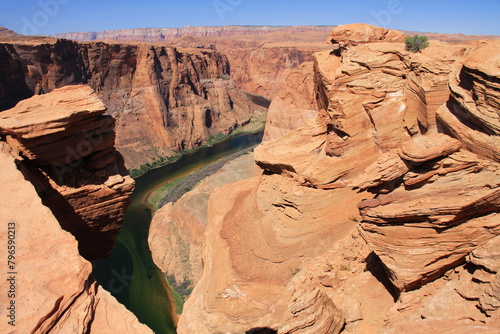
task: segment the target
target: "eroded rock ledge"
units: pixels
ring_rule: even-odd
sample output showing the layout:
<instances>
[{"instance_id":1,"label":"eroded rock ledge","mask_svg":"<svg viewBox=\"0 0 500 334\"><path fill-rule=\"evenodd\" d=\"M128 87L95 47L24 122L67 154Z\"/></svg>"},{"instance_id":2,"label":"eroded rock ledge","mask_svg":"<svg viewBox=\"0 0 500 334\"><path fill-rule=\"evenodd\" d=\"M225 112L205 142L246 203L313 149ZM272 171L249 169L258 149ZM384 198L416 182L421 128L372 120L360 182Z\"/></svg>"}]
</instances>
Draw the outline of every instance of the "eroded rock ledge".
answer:
<instances>
[{"instance_id":1,"label":"eroded rock ledge","mask_svg":"<svg viewBox=\"0 0 500 334\"><path fill-rule=\"evenodd\" d=\"M153 333L150 329L138 321L136 317L97 284L93 277L91 264L80 255L79 248L89 256L105 255L114 242L110 237L116 234L135 183L125 174L119 175L124 166L113 146L114 140L113 119L102 115L105 107L88 86L72 86L24 101L13 109L0 113L0 181L2 185L0 215L4 223L0 238L5 245L7 238L7 222L12 222L15 230L15 297L7 299L7 293L0 294L1 305L8 305L14 299L16 310L15 328L7 324L6 312L2 311L4 318L0 325L0 332L40 333ZM80 232L82 228L77 224L86 224L84 230L93 229L90 235L77 235L79 240L61 228L65 223L72 232ZM58 168L66 172L59 174L55 172Z\"/></svg>"},{"instance_id":2,"label":"eroded rock ledge","mask_svg":"<svg viewBox=\"0 0 500 334\"><path fill-rule=\"evenodd\" d=\"M89 86L68 86L55 90L49 94L35 96L19 103L15 107L0 114L0 134L18 160L19 167L27 179L34 185L44 204L49 207L64 229L72 233L78 239L80 252L86 259L94 259L104 257L110 254L119 231L134 188L134 183L124 166L122 157L114 147L114 127L115 121L112 116L104 115L106 108Z\"/></svg>"}]
</instances>

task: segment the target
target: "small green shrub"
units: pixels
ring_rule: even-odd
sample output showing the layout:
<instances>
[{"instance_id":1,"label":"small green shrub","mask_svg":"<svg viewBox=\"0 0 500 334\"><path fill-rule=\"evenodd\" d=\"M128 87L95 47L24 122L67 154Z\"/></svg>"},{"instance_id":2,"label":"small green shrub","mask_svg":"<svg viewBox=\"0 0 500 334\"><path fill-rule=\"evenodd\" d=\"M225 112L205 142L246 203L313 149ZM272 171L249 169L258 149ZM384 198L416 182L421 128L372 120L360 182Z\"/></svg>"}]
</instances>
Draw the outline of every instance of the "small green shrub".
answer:
<instances>
[{"instance_id":1,"label":"small green shrub","mask_svg":"<svg viewBox=\"0 0 500 334\"><path fill-rule=\"evenodd\" d=\"M406 50L414 52L418 52L425 48L429 46L429 44L427 36L421 36L417 34L418 35L411 36L406 38L405 42L406 46Z\"/></svg>"}]
</instances>

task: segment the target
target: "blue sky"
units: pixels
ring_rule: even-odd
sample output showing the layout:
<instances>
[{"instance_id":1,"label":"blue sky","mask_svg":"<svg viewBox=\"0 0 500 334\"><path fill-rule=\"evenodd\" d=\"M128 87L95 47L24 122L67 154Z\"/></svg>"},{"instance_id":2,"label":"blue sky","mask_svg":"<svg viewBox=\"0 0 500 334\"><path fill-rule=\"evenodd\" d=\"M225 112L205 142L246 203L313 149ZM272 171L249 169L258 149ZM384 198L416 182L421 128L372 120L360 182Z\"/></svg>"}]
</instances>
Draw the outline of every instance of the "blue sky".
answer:
<instances>
[{"instance_id":1,"label":"blue sky","mask_svg":"<svg viewBox=\"0 0 500 334\"><path fill-rule=\"evenodd\" d=\"M389 28L430 32L500 35L500 0L340 0L308 0L304 1L284 0L149 0L136 1L118 0L0 0L0 24L19 33L32 34L51 34L74 31L98 31L112 29L151 27L165 27L240 25L334 25L363 22L380 25Z\"/></svg>"}]
</instances>

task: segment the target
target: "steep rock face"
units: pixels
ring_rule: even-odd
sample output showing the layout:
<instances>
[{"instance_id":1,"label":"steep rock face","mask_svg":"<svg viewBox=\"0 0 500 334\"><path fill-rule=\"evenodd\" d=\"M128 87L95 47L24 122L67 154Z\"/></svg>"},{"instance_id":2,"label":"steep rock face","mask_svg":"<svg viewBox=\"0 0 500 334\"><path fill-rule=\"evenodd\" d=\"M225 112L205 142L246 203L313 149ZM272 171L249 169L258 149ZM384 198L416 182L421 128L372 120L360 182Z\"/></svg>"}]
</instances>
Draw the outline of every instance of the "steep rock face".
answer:
<instances>
[{"instance_id":1,"label":"steep rock face","mask_svg":"<svg viewBox=\"0 0 500 334\"><path fill-rule=\"evenodd\" d=\"M21 170L25 173L26 178L32 182L40 195L44 204L49 207L64 229L72 233L78 240L81 254L89 260L109 255L113 247L134 187L134 181L129 177L121 156L114 147L114 120L112 116L104 115L106 108L89 86L67 86L43 95L38 95L22 101L13 108L0 113L0 134L20 161Z\"/></svg>"},{"instance_id":2,"label":"steep rock face","mask_svg":"<svg viewBox=\"0 0 500 334\"><path fill-rule=\"evenodd\" d=\"M50 332L93 333L153 333L150 329L139 323L135 316L127 310L97 284L91 275L92 265L79 255L77 242L71 234L62 230L58 222L50 210L43 204L33 186L17 168L15 160L8 152L12 150L4 143L0 141L0 181L2 185L0 214L5 222L0 233L0 240L7 246L7 240L14 240L16 248L14 266L11 270L17 272L15 276L15 297L11 298L5 293L0 296L1 305L8 305L15 300L16 318L15 327L7 324L6 311L1 311L5 319L0 324L0 331L4 333L16 332L23 333L46 333ZM16 231L8 236L7 223L12 222L10 231Z\"/></svg>"},{"instance_id":3,"label":"steep rock face","mask_svg":"<svg viewBox=\"0 0 500 334\"><path fill-rule=\"evenodd\" d=\"M255 94L261 95L273 100L278 93L282 91L285 87L286 79L294 68L307 61L312 61L315 50L305 48L293 47L263 47L248 49L226 50L224 52L228 57L231 68L231 72L236 83L240 89Z\"/></svg>"},{"instance_id":4,"label":"steep rock face","mask_svg":"<svg viewBox=\"0 0 500 334\"><path fill-rule=\"evenodd\" d=\"M314 80L314 62L306 62L294 69L286 78L286 86L272 102L269 108L263 141L265 141L277 138L299 127L310 119L314 118L318 115L316 98L314 94L315 81Z\"/></svg>"},{"instance_id":5,"label":"steep rock face","mask_svg":"<svg viewBox=\"0 0 500 334\"><path fill-rule=\"evenodd\" d=\"M500 46L500 42L491 42L477 42L462 63L464 65L457 65L450 79L450 88L452 93L448 102L437 110L439 123L447 133L461 140L465 147L474 152L498 162L500 158L498 147L500 146L500 88L499 84L500 76L500 59L497 51Z\"/></svg>"},{"instance_id":6,"label":"steep rock face","mask_svg":"<svg viewBox=\"0 0 500 334\"><path fill-rule=\"evenodd\" d=\"M215 49L227 55L230 65L231 74L238 88L246 92L263 96L269 99L274 99L286 86L286 79L295 68L305 62L313 60L313 54L320 51L331 50L331 46L324 42L327 33L319 31L309 33L305 32L292 35L278 32L266 35L254 35L212 38L208 37L202 38L187 37L172 41L173 44L182 47L202 47Z\"/></svg>"},{"instance_id":7,"label":"steep rock face","mask_svg":"<svg viewBox=\"0 0 500 334\"><path fill-rule=\"evenodd\" d=\"M162 46L106 44L101 42L81 44L65 40L51 40L40 42L24 41L0 45L0 56L5 61L0 69L4 81L0 82L1 103L3 108L12 107L17 101L35 94L47 93L58 87L80 83L89 84L108 107L108 113L117 118L117 146L124 155L126 164L130 168L155 158L171 155L175 151L193 147L221 132L228 133L239 125L249 122L255 110L261 110L252 103L245 94L237 90L230 76L227 58L219 53L209 50L196 50L181 52L175 48Z\"/></svg>"}]
</instances>

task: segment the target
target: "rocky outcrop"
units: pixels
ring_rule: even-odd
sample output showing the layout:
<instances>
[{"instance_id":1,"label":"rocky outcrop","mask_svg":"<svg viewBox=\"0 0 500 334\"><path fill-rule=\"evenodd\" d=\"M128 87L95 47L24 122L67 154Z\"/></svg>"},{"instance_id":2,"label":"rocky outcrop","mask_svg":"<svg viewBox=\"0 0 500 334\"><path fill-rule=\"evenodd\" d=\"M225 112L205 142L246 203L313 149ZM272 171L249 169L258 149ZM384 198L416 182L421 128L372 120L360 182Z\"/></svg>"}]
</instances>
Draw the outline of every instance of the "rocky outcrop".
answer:
<instances>
[{"instance_id":1,"label":"rocky outcrop","mask_svg":"<svg viewBox=\"0 0 500 334\"><path fill-rule=\"evenodd\" d=\"M267 329L282 333L399 333L417 328L426 332L450 330L457 333L498 331L498 284L494 245L499 235L499 185L498 163L476 150L472 152L461 138L442 133L443 127L436 120L436 109L450 99L446 83L456 61L461 60L466 50L463 46L434 43L420 54L405 52L403 43L378 42L374 43L352 43L332 52L315 54L313 91L308 95L316 97L317 115L278 138L265 142L255 149L255 161L264 171L263 175L215 189L209 200L203 250L203 273L185 307L179 322L178 333L249 332ZM497 79L490 75L490 83Z\"/></svg>"},{"instance_id":2,"label":"rocky outcrop","mask_svg":"<svg viewBox=\"0 0 500 334\"><path fill-rule=\"evenodd\" d=\"M80 252L86 259L95 259L109 255L113 247L120 228L134 188L134 181L129 177L121 156L114 147L114 117L104 114L107 109L91 88L87 86L68 86L20 102L14 108L0 113L0 134L18 158L20 169L34 185L44 204L49 207L64 229L72 233L78 239Z\"/></svg>"},{"instance_id":3,"label":"rocky outcrop","mask_svg":"<svg viewBox=\"0 0 500 334\"><path fill-rule=\"evenodd\" d=\"M383 41L388 42L404 42L405 38L405 34L396 30L390 30L385 28L362 23L357 24L353 24L341 25L334 28L329 36L328 41L333 44L341 43L346 44L381 42Z\"/></svg>"},{"instance_id":4,"label":"rocky outcrop","mask_svg":"<svg viewBox=\"0 0 500 334\"><path fill-rule=\"evenodd\" d=\"M0 26L0 38L4 38L17 37L22 35L18 34L11 30L4 27Z\"/></svg>"},{"instance_id":5,"label":"rocky outcrop","mask_svg":"<svg viewBox=\"0 0 500 334\"><path fill-rule=\"evenodd\" d=\"M498 222L500 177L497 172L499 165L483 160L472 154L463 151L452 154L444 158L439 158L412 168L403 175L394 175L405 182L389 193L360 203L360 208L363 219L361 226L363 236L388 269L393 284L400 290L412 290L442 275L449 269L465 262L465 256L477 247L500 233ZM383 181L390 182L395 180L388 179Z\"/></svg>"},{"instance_id":6,"label":"rocky outcrop","mask_svg":"<svg viewBox=\"0 0 500 334\"><path fill-rule=\"evenodd\" d=\"M266 142L256 149L256 160L260 166L278 173L286 172L294 175L305 182L318 187L333 187L344 186L346 182L359 175L382 153L397 147L416 134L437 131L433 117L438 96L442 104L448 97L434 93L432 105L427 105L427 96L433 91L430 87L427 92L422 86L441 88L442 77L450 73L452 61L462 55L462 47L449 46L448 58L433 58L443 52L433 51L444 46L440 43L425 50L424 55L416 55L405 52L403 44L393 43L372 43L348 48L339 56L324 52L316 54L315 92L310 95L317 96L317 104L320 109L318 118L309 120L305 125L287 134L275 141Z\"/></svg>"},{"instance_id":7,"label":"rocky outcrop","mask_svg":"<svg viewBox=\"0 0 500 334\"><path fill-rule=\"evenodd\" d=\"M25 39L0 45L0 55L2 62L0 80L0 105L3 109L12 107L17 101L35 94L47 93L58 87L74 84L89 84L108 107L107 113L117 118L117 146L124 156L127 167L132 168L151 160L171 155L176 151L194 147L220 133L228 133L238 126L250 121L255 111L262 113L263 109L253 104L245 94L237 89L230 75L227 58L220 53L210 50L189 50L181 51L173 47L155 46L136 44L79 43L63 40L31 41Z\"/></svg>"},{"instance_id":8,"label":"rocky outcrop","mask_svg":"<svg viewBox=\"0 0 500 334\"><path fill-rule=\"evenodd\" d=\"M6 292L0 295L0 303L6 307L14 305L10 310L2 310L3 320L0 324L0 331L4 333L16 332L23 333L47 333L51 332L92 333L153 333L150 329L139 323L135 316L127 310L97 284L91 275L92 265L79 255L77 242L71 234L62 230L58 221L50 209L43 205L34 187L18 169L19 164L10 153L12 149L0 141L0 181L2 185L0 213L4 221L0 237L1 242L7 247L7 240L13 240L10 244L12 252L9 288L12 294ZM15 327L7 323L14 320Z\"/></svg>"},{"instance_id":9,"label":"rocky outcrop","mask_svg":"<svg viewBox=\"0 0 500 334\"><path fill-rule=\"evenodd\" d=\"M497 43L491 42L473 48L453 73L450 79L451 99L438 110L438 120L445 131L456 136L459 140L440 135L417 137L402 146L398 156L411 168L409 172L400 169L403 173L393 173L394 178L385 182L396 181L398 177L403 183L388 194L361 203L360 208L364 221L362 225L363 235L387 267L391 278L396 287L401 290L411 290L439 277L447 270L465 261L465 256L482 244L500 233L498 222L500 183L498 164L488 159L496 160L497 146L490 144L499 138L495 130L498 122L499 108L495 100L496 92L495 83L500 72L491 51ZM384 179L373 172L382 169L375 166L356 185L362 184L371 178ZM460 147L460 142L469 151L457 151ZM393 161L394 156L386 155L386 161ZM382 167L385 161L379 161L375 164ZM472 75L467 72L482 73ZM484 157L468 152L474 152ZM486 82L480 78L487 78Z\"/></svg>"},{"instance_id":10,"label":"rocky outcrop","mask_svg":"<svg viewBox=\"0 0 500 334\"><path fill-rule=\"evenodd\" d=\"M499 123L500 115L499 109L500 101L500 89L499 85L500 71L499 59L497 51L500 46L500 42L477 42L462 63L464 65L457 65L450 79L450 87L451 93L450 100L437 111L439 124L445 132L461 140L464 146L473 152L494 160L498 162L500 158L498 147L500 146L500 127Z\"/></svg>"}]
</instances>

